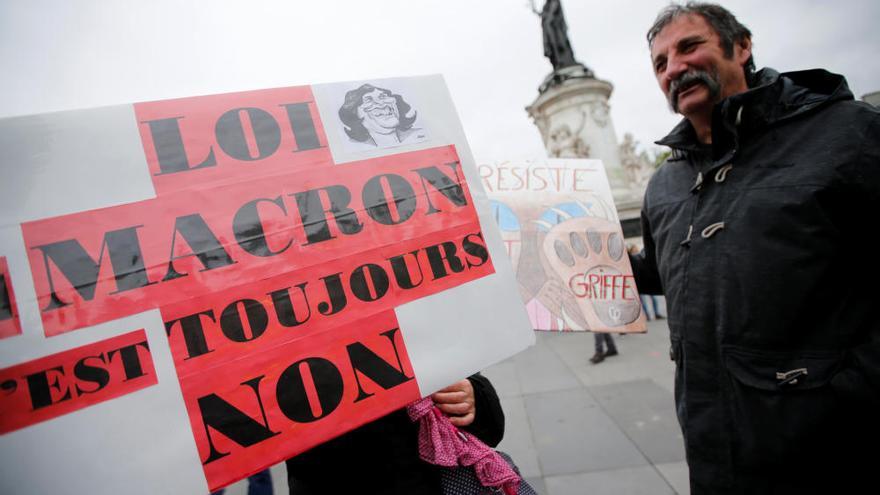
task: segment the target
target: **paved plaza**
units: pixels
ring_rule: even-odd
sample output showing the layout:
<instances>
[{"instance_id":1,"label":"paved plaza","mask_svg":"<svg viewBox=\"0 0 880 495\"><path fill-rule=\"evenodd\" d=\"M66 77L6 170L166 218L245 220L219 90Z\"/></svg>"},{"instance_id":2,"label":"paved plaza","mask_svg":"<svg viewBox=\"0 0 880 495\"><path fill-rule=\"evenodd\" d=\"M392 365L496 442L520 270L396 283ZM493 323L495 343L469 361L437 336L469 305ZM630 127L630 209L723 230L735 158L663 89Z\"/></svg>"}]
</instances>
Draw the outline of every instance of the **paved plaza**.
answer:
<instances>
[{"instance_id":1,"label":"paved plaza","mask_svg":"<svg viewBox=\"0 0 880 495\"><path fill-rule=\"evenodd\" d=\"M511 454L519 465L523 475L540 493L549 495L653 495L689 493L682 435L675 416L673 397L674 364L668 358L669 338L665 319L649 322L648 334L619 336L615 338L620 353L595 366L587 361L593 354L593 334L567 334L539 333L537 345L486 370L501 395L507 419L506 436L499 448Z\"/></svg>"},{"instance_id":2,"label":"paved plaza","mask_svg":"<svg viewBox=\"0 0 880 495\"><path fill-rule=\"evenodd\" d=\"M668 358L669 340L666 319L649 322L648 334L615 336L619 354L595 366L587 361L593 354L593 336L589 333L537 333L537 345L486 370L501 397L507 420L505 438L499 447L514 458L526 479L543 495L684 495L689 493L681 433L675 417L672 390L675 365ZM276 495L287 494L286 473L282 464L272 468ZM246 483L241 481L227 490L227 495L245 495Z\"/></svg>"}]
</instances>

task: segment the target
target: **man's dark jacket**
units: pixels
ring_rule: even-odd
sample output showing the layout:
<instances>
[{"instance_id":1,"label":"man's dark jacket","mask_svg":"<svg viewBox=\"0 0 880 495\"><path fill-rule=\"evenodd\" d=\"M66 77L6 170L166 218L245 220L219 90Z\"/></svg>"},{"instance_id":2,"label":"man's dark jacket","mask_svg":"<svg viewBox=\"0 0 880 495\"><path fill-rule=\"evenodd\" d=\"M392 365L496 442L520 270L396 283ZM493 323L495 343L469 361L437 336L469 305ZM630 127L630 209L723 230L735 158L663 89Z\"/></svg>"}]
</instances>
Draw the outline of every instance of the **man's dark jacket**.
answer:
<instances>
[{"instance_id":1,"label":"man's dark jacket","mask_svg":"<svg viewBox=\"0 0 880 495\"><path fill-rule=\"evenodd\" d=\"M648 293L665 293L668 299L672 357L676 364L676 405L685 440L693 494L877 493L876 474L880 465L880 295L873 237L880 213L880 111L853 98L843 77L819 69L782 74L766 69L755 75L750 91L727 98L714 107L711 146L698 144L692 126L685 120L659 143L672 147L674 153L650 180L642 211L645 251L632 258L638 289Z\"/></svg>"}]
</instances>

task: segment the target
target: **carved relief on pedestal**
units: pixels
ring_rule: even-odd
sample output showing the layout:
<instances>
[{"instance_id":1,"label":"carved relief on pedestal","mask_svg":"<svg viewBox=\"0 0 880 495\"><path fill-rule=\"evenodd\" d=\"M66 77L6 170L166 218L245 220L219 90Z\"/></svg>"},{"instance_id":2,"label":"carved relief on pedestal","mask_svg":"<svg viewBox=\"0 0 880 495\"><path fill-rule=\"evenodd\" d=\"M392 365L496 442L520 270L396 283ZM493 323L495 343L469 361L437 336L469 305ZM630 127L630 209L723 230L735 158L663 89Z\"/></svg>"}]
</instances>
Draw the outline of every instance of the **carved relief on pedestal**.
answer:
<instances>
[{"instance_id":1,"label":"carved relief on pedestal","mask_svg":"<svg viewBox=\"0 0 880 495\"><path fill-rule=\"evenodd\" d=\"M594 101L591 106L591 116L594 121L600 127L604 128L608 124L609 120L609 114L610 108L606 101Z\"/></svg>"},{"instance_id":2,"label":"carved relief on pedestal","mask_svg":"<svg viewBox=\"0 0 880 495\"><path fill-rule=\"evenodd\" d=\"M586 113L581 111L581 117L578 129L572 132L569 126L563 123L550 131L546 147L550 156L557 158L589 158L589 147L580 136L586 122Z\"/></svg>"},{"instance_id":3,"label":"carved relief on pedestal","mask_svg":"<svg viewBox=\"0 0 880 495\"><path fill-rule=\"evenodd\" d=\"M619 146L619 153L622 167L629 185L641 188L645 186L653 171L652 166L644 156L637 154L636 149L636 142L630 132L624 135L623 141Z\"/></svg>"},{"instance_id":4,"label":"carved relief on pedestal","mask_svg":"<svg viewBox=\"0 0 880 495\"><path fill-rule=\"evenodd\" d=\"M530 114L533 119L534 124L538 127L543 141L547 144L549 137L549 120L546 115L537 111L531 112L530 110Z\"/></svg>"}]
</instances>

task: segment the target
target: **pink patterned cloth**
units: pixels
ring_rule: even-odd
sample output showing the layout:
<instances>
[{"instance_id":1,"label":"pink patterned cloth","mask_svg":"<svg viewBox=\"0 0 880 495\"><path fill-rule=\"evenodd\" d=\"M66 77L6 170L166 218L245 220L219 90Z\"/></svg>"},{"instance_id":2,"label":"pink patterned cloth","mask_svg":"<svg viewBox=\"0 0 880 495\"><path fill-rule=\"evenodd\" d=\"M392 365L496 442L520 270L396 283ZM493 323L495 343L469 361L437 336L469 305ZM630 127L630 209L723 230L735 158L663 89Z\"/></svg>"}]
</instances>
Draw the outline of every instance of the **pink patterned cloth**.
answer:
<instances>
[{"instance_id":1,"label":"pink patterned cloth","mask_svg":"<svg viewBox=\"0 0 880 495\"><path fill-rule=\"evenodd\" d=\"M415 422L419 422L419 450L421 459L431 464L448 467L465 466L473 466L477 477L482 485L488 487L500 487L509 495L516 495L521 478L498 453L471 434L457 429L441 411L435 407L432 398L428 397L415 401L407 406L408 416Z\"/></svg>"}]
</instances>

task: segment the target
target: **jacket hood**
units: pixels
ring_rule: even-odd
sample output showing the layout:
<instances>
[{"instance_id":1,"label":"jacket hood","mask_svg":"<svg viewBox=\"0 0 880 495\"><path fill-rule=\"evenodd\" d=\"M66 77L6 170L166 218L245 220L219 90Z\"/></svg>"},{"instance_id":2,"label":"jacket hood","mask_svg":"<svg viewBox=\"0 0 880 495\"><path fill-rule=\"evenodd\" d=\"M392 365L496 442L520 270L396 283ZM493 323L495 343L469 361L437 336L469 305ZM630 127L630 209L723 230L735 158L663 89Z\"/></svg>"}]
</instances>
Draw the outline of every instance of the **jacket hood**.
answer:
<instances>
[{"instance_id":1,"label":"jacket hood","mask_svg":"<svg viewBox=\"0 0 880 495\"><path fill-rule=\"evenodd\" d=\"M716 104L713 111L713 122L719 119L734 120L740 108L747 109L749 124L756 127L771 125L784 120L812 112L819 108L837 101L854 99L844 77L821 69L814 69L784 73L780 74L772 68L765 68L753 75L749 91L728 97ZM687 119L683 119L668 135L655 143L678 149L688 150L699 146L694 129Z\"/></svg>"}]
</instances>

